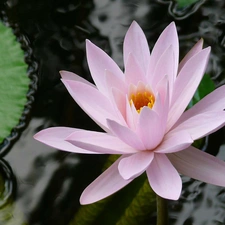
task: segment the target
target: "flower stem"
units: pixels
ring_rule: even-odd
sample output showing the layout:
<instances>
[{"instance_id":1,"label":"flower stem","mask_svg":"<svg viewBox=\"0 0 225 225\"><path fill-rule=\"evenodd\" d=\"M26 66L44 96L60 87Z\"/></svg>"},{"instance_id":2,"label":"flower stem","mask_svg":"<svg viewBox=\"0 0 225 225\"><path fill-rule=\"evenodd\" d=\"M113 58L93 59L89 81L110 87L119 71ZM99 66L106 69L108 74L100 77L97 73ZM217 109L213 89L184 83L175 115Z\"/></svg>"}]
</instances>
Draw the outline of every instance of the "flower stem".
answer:
<instances>
[{"instance_id":1,"label":"flower stem","mask_svg":"<svg viewBox=\"0 0 225 225\"><path fill-rule=\"evenodd\" d=\"M167 200L157 195L157 225L168 225L168 215Z\"/></svg>"}]
</instances>

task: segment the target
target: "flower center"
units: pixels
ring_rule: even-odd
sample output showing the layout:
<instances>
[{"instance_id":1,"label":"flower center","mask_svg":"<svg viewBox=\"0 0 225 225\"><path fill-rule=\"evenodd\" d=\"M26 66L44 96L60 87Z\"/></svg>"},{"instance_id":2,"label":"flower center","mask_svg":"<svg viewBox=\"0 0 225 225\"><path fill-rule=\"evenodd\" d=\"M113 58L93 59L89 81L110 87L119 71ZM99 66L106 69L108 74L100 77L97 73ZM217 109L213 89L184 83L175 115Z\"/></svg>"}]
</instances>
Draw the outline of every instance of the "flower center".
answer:
<instances>
[{"instance_id":1,"label":"flower center","mask_svg":"<svg viewBox=\"0 0 225 225\"><path fill-rule=\"evenodd\" d=\"M136 94L131 94L130 97L130 105L133 104L134 104L135 107L138 113L140 113L143 107L146 106L150 108L152 108L154 104L155 100L155 99L154 95L150 92L149 91L145 91L143 92L136 92Z\"/></svg>"}]
</instances>

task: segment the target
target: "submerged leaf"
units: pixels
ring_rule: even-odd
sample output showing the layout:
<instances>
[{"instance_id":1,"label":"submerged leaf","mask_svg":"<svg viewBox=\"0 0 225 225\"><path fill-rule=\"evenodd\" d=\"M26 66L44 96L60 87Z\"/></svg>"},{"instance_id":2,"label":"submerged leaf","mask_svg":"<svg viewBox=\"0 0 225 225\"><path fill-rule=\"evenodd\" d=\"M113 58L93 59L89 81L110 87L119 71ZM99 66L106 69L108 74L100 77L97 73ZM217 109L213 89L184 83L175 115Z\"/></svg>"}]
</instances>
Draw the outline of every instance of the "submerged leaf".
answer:
<instances>
[{"instance_id":1,"label":"submerged leaf","mask_svg":"<svg viewBox=\"0 0 225 225\"><path fill-rule=\"evenodd\" d=\"M133 200L130 204L126 209L124 213L116 224L117 225L138 225L143 223L148 219L150 218L152 214L156 211L156 196L155 194L149 185L149 183L147 179L145 179L145 181Z\"/></svg>"},{"instance_id":2,"label":"submerged leaf","mask_svg":"<svg viewBox=\"0 0 225 225\"><path fill-rule=\"evenodd\" d=\"M12 129L17 125L18 125L24 109L24 107L27 101L26 95L29 89L30 80L27 75L27 65L24 61L24 53L21 48L19 43L17 42L14 34L13 34L11 29L7 27L0 23L0 80L1 78L0 87L0 125L0 143L10 134Z\"/></svg>"},{"instance_id":3,"label":"submerged leaf","mask_svg":"<svg viewBox=\"0 0 225 225\"><path fill-rule=\"evenodd\" d=\"M69 224L72 225L93 225L97 224L99 225L106 224L111 225L115 224L120 225L127 225L125 224L134 225L139 224L146 221L150 218L151 214L155 212L156 208L156 196L150 187L147 179L145 174L136 179L129 185L119 192L107 198L95 203L88 205L82 205L76 213L74 217ZM110 155L103 168L103 170L107 169L108 167L118 159L118 155Z\"/></svg>"},{"instance_id":4,"label":"submerged leaf","mask_svg":"<svg viewBox=\"0 0 225 225\"><path fill-rule=\"evenodd\" d=\"M75 215L75 217L71 220L69 224L72 225L89 225L94 224L95 221L100 214L103 213L104 210L110 200L111 200L112 196L109 197L93 204L80 206L79 210L78 211ZM107 169L110 166L117 160L119 156L115 155L111 155L108 159L103 167L103 171Z\"/></svg>"},{"instance_id":5,"label":"submerged leaf","mask_svg":"<svg viewBox=\"0 0 225 225\"><path fill-rule=\"evenodd\" d=\"M205 74L198 88L193 97L188 106L188 108L190 108L195 104L198 102L208 94L212 92L215 88L215 85L211 78L208 74Z\"/></svg>"}]
</instances>

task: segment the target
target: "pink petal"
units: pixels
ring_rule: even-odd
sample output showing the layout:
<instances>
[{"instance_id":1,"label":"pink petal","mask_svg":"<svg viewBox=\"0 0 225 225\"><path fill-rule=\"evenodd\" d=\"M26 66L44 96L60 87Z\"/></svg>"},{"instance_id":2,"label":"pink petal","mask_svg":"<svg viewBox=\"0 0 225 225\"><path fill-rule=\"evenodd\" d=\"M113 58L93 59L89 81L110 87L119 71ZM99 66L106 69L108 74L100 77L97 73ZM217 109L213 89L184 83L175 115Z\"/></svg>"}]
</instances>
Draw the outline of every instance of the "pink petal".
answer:
<instances>
[{"instance_id":1,"label":"pink petal","mask_svg":"<svg viewBox=\"0 0 225 225\"><path fill-rule=\"evenodd\" d=\"M117 116L121 118L122 121L122 119L125 121L126 121L126 95L120 91L116 88L112 88L112 99L113 105L115 109L120 115ZM122 118L120 117L122 116Z\"/></svg>"},{"instance_id":2,"label":"pink petal","mask_svg":"<svg viewBox=\"0 0 225 225\"><path fill-rule=\"evenodd\" d=\"M135 154L133 154L120 160L118 168L119 170L120 175L126 180L137 177L138 176L145 171L152 161L155 154L149 151L142 151Z\"/></svg>"},{"instance_id":3,"label":"pink petal","mask_svg":"<svg viewBox=\"0 0 225 225\"><path fill-rule=\"evenodd\" d=\"M124 56L124 65L126 65L128 60L129 54L132 53L135 57L138 63L141 67L145 73L146 73L149 61L150 55L148 44L145 36L142 30L138 24L134 21L128 30L124 40L124 50L123 48Z\"/></svg>"},{"instance_id":4,"label":"pink petal","mask_svg":"<svg viewBox=\"0 0 225 225\"><path fill-rule=\"evenodd\" d=\"M125 154L136 153L137 151L126 144L116 137L108 134L106 133L92 131L82 130L78 130L69 135L65 140L69 142L75 146L86 150L100 153L105 154Z\"/></svg>"},{"instance_id":5,"label":"pink petal","mask_svg":"<svg viewBox=\"0 0 225 225\"><path fill-rule=\"evenodd\" d=\"M147 107L144 107L141 111L140 113L138 125L137 130L137 132L145 147L145 149L150 150L154 149L155 147L159 145L159 144L162 140L165 131L161 122L161 118L157 115L157 113Z\"/></svg>"},{"instance_id":6,"label":"pink petal","mask_svg":"<svg viewBox=\"0 0 225 225\"><path fill-rule=\"evenodd\" d=\"M205 97L188 110L184 112L180 118L177 122L175 126L192 117L198 114L206 113L211 111L215 111L216 114L219 111L223 111L225 108L225 85L223 85L212 92Z\"/></svg>"},{"instance_id":7,"label":"pink petal","mask_svg":"<svg viewBox=\"0 0 225 225\"><path fill-rule=\"evenodd\" d=\"M154 151L154 152L161 153L171 153L175 152L180 151L188 147L193 143L193 139L192 139L190 134L184 129L177 132L173 132L171 131L165 135L165 136L162 142Z\"/></svg>"},{"instance_id":8,"label":"pink petal","mask_svg":"<svg viewBox=\"0 0 225 225\"><path fill-rule=\"evenodd\" d=\"M209 112L198 114L184 121L179 124L177 122L176 127L175 127L170 131L174 131L178 132L184 130L188 132L194 140L195 140L210 134L221 128L225 123L225 111L219 111L221 112L216 111L213 111Z\"/></svg>"},{"instance_id":9,"label":"pink petal","mask_svg":"<svg viewBox=\"0 0 225 225\"><path fill-rule=\"evenodd\" d=\"M115 110L116 116L121 121L123 121L123 124L126 124L125 115L126 115L125 110L125 97L127 92L126 89L124 81L119 78L106 69L105 71L105 79L108 92L107 94L110 101L111 101L113 109Z\"/></svg>"},{"instance_id":10,"label":"pink petal","mask_svg":"<svg viewBox=\"0 0 225 225\"><path fill-rule=\"evenodd\" d=\"M155 102L152 109L153 110L159 115L162 116L160 115L164 114L164 106L160 93L156 93L158 94L155 96Z\"/></svg>"},{"instance_id":11,"label":"pink petal","mask_svg":"<svg viewBox=\"0 0 225 225\"><path fill-rule=\"evenodd\" d=\"M41 131L34 135L34 139L35 139L47 145L61 150L75 153L92 154L99 154L99 153L86 150L76 147L70 143L64 140L68 137L68 136L74 132L78 131L79 129L72 128L66 127L54 127L52 128L48 128Z\"/></svg>"},{"instance_id":12,"label":"pink petal","mask_svg":"<svg viewBox=\"0 0 225 225\"><path fill-rule=\"evenodd\" d=\"M72 80L82 82L96 88L97 87L83 78L74 73L67 71L60 71L60 74L63 80Z\"/></svg>"},{"instance_id":13,"label":"pink petal","mask_svg":"<svg viewBox=\"0 0 225 225\"><path fill-rule=\"evenodd\" d=\"M108 127L106 121L107 118L113 119L117 121L119 119L118 118L110 101L100 92L95 88L91 86L81 82L68 80L62 80L70 94L83 110L100 126L105 130L108 131ZM124 121L119 121L122 122Z\"/></svg>"},{"instance_id":14,"label":"pink petal","mask_svg":"<svg viewBox=\"0 0 225 225\"><path fill-rule=\"evenodd\" d=\"M170 102L170 98L168 97L169 93L169 85L168 76L166 75L156 84L158 85L154 86L154 89L153 89L155 93L159 93L161 97L160 97L162 101L162 102L166 102L168 99Z\"/></svg>"},{"instance_id":15,"label":"pink petal","mask_svg":"<svg viewBox=\"0 0 225 225\"><path fill-rule=\"evenodd\" d=\"M132 103L131 105L130 103L127 96L126 97L126 120L129 128L133 129L131 130L136 130L137 123L139 116L138 112L137 112L135 107Z\"/></svg>"},{"instance_id":16,"label":"pink petal","mask_svg":"<svg viewBox=\"0 0 225 225\"><path fill-rule=\"evenodd\" d=\"M210 47L208 47L192 57L185 65L182 69L177 78L174 87L172 99L171 104L171 108L169 112L167 129L168 131L179 118L187 106L194 94L201 80L205 70L207 64L210 51Z\"/></svg>"},{"instance_id":17,"label":"pink petal","mask_svg":"<svg viewBox=\"0 0 225 225\"><path fill-rule=\"evenodd\" d=\"M130 53L128 57L127 62L125 66L125 82L128 87L129 87L130 84L137 85L139 81L146 82L146 80L145 75L143 71L140 67L132 53Z\"/></svg>"},{"instance_id":18,"label":"pink petal","mask_svg":"<svg viewBox=\"0 0 225 225\"><path fill-rule=\"evenodd\" d=\"M119 159L111 166L105 171L95 180L84 190L80 198L80 203L84 205L85 204L91 204L111 195L119 190L128 184L132 181L132 179L128 180L124 180L119 173L118 169L118 165L122 157Z\"/></svg>"},{"instance_id":19,"label":"pink petal","mask_svg":"<svg viewBox=\"0 0 225 225\"><path fill-rule=\"evenodd\" d=\"M156 88L157 92L158 92L155 97L155 101L154 105L152 109L160 116L162 125L163 125L163 129L165 129L167 121L167 119L169 111L170 96L169 91L169 86L167 76L166 76L157 84Z\"/></svg>"},{"instance_id":20,"label":"pink petal","mask_svg":"<svg viewBox=\"0 0 225 225\"><path fill-rule=\"evenodd\" d=\"M201 51L203 46L203 39L200 39L192 48L186 55L182 60L179 65L178 72L179 72L190 58Z\"/></svg>"},{"instance_id":21,"label":"pink petal","mask_svg":"<svg viewBox=\"0 0 225 225\"><path fill-rule=\"evenodd\" d=\"M136 134L136 133L132 131L132 130L127 127L123 126L120 124L116 122L111 120L107 120L108 124L108 125L110 129L114 134L115 135L121 140L130 146L137 150L145 150L145 147L139 138Z\"/></svg>"},{"instance_id":22,"label":"pink petal","mask_svg":"<svg viewBox=\"0 0 225 225\"><path fill-rule=\"evenodd\" d=\"M166 156L167 155L161 154L155 154L154 158L150 165L147 169L147 174L150 185L157 195L167 199L177 200L179 197L181 192L182 186L181 178L176 170Z\"/></svg>"},{"instance_id":23,"label":"pink petal","mask_svg":"<svg viewBox=\"0 0 225 225\"><path fill-rule=\"evenodd\" d=\"M125 85L124 76L120 78L108 70L105 70L105 82L107 83L105 83L110 94L110 90L113 88L116 88L122 92L123 93L127 93L127 90Z\"/></svg>"},{"instance_id":24,"label":"pink petal","mask_svg":"<svg viewBox=\"0 0 225 225\"><path fill-rule=\"evenodd\" d=\"M163 53L169 46L172 46L174 54L174 73L176 74L177 72L179 56L179 48L178 37L175 24L174 21L167 26L161 34L156 43L152 51L150 59L149 70L148 74L149 78L153 74L155 66Z\"/></svg>"},{"instance_id":25,"label":"pink petal","mask_svg":"<svg viewBox=\"0 0 225 225\"><path fill-rule=\"evenodd\" d=\"M114 74L116 76L120 78L124 77L122 72L115 62L103 51L99 48L89 41L86 41L87 57L89 68L93 79L95 83L99 90L103 93L107 93L107 88L105 84L105 79L102 78L104 78L105 70L107 70Z\"/></svg>"},{"instance_id":26,"label":"pink petal","mask_svg":"<svg viewBox=\"0 0 225 225\"><path fill-rule=\"evenodd\" d=\"M182 174L204 182L220 186L225 186L225 162L213 156L202 151L191 146L190 147L180 152L175 153L167 155L175 167L178 171L178 172Z\"/></svg>"},{"instance_id":27,"label":"pink petal","mask_svg":"<svg viewBox=\"0 0 225 225\"><path fill-rule=\"evenodd\" d=\"M171 46L169 46L163 53L159 59L156 65L155 64L155 69L153 73L150 77L150 80L152 77L152 81L149 82L151 82L153 87L157 85L165 76L166 75L169 82L170 92L172 92L173 88L174 81L176 76L175 70L174 57L173 47ZM164 82L164 89L166 88L167 82Z\"/></svg>"}]
</instances>

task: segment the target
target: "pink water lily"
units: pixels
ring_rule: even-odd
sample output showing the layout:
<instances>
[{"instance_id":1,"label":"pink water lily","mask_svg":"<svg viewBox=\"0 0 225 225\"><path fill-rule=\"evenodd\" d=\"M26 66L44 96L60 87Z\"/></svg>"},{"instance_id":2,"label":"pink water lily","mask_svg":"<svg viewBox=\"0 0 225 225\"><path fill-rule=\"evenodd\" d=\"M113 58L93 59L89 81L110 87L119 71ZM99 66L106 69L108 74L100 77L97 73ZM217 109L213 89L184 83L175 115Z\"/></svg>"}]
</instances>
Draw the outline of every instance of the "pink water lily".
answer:
<instances>
[{"instance_id":1,"label":"pink water lily","mask_svg":"<svg viewBox=\"0 0 225 225\"><path fill-rule=\"evenodd\" d=\"M133 21L125 37L124 44L124 59L125 71L123 72L109 56L90 41L86 42L88 64L95 86L72 72L61 71L62 81L73 98L81 107L105 132L97 132L65 127L59 127L49 128L36 134L34 138L48 145L62 150L76 153L99 154L122 154L119 159L84 190L80 199L81 204L89 204L102 199L116 192L141 174L146 171L149 183L155 193L164 198L177 200L180 196L182 185L180 173L205 182L225 187L225 163L214 157L191 146L194 140L201 138L221 128L225 123L225 86L220 87L200 101L190 109L185 111L186 107L193 96L203 76L208 60L210 52L210 47L203 49L203 40L199 40L179 64L179 46L176 28L173 22L163 30L150 55L147 41L143 32L137 23Z\"/></svg>"}]
</instances>

